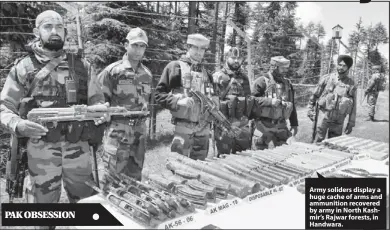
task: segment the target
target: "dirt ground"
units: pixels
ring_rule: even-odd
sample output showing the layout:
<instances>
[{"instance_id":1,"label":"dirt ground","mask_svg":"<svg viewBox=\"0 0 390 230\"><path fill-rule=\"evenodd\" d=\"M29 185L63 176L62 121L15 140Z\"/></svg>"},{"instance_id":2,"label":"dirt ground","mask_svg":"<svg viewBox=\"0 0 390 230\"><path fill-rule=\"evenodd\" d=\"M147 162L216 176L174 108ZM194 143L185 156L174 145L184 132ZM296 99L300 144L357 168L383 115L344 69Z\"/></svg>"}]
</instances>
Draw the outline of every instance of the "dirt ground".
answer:
<instances>
[{"instance_id":1,"label":"dirt ground","mask_svg":"<svg viewBox=\"0 0 390 230\"><path fill-rule=\"evenodd\" d=\"M357 137L371 139L377 141L389 143L389 91L380 92L377 104L377 109L375 117L376 122L364 121L367 116L367 111L366 102L362 101L361 91L358 92L358 101L356 126L350 135ZM160 172L165 169L165 162L167 158L175 157L175 153L171 153L169 144L172 138L172 134L173 126L170 122L170 113L167 111L163 111L158 114L156 131L158 135L156 136L154 141L150 141L146 155L145 164L143 174L147 175L151 173ZM304 107L298 108L299 130L296 139L298 141L310 143L312 122L306 117L307 109ZM5 190L5 180L2 176L0 179L0 185L1 203L8 203L8 196ZM63 203L68 202L65 191L63 190L60 202ZM22 203L26 200L24 199L19 199L14 201ZM66 229L69 227L57 227L61 229ZM262 135L256 132L255 135Z\"/></svg>"}]
</instances>

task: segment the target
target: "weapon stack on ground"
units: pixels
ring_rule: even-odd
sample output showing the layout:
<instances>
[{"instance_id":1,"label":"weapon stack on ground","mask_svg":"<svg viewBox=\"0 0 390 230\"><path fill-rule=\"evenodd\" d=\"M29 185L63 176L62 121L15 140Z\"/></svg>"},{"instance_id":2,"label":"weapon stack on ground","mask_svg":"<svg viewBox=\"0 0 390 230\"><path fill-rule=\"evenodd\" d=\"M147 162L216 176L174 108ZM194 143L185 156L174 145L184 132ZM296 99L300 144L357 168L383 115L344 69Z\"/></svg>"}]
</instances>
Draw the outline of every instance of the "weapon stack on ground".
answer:
<instances>
[{"instance_id":1,"label":"weapon stack on ground","mask_svg":"<svg viewBox=\"0 0 390 230\"><path fill-rule=\"evenodd\" d=\"M389 147L388 143L378 142L372 140L359 138L345 135L342 136L325 140L321 143L329 148L338 149L342 151L350 152L355 153L369 153L371 159L378 160L383 160L389 157Z\"/></svg>"},{"instance_id":2,"label":"weapon stack on ground","mask_svg":"<svg viewBox=\"0 0 390 230\"><path fill-rule=\"evenodd\" d=\"M123 174L115 176L107 173L107 177L111 183L105 185L103 189L100 189L90 183L86 182L89 186L93 188L103 196L107 201L124 215L145 226L153 228L166 221L181 216L186 215L195 211L195 207L192 203L180 196L176 196L169 190L172 186L172 182L164 185L169 189L164 190L154 186L141 182L135 180ZM163 185L164 181L161 182Z\"/></svg>"},{"instance_id":3,"label":"weapon stack on ground","mask_svg":"<svg viewBox=\"0 0 390 230\"><path fill-rule=\"evenodd\" d=\"M271 189L277 186L286 185L295 180L306 177L312 176L314 172L320 169L328 167L348 159L352 159L353 153L344 152L326 148L328 147L296 142L288 146L282 146L269 150L246 151L238 154L225 155L221 158L208 159L208 161L198 161L179 155L175 159L167 160L166 167L172 173L155 174L147 176L151 182L171 191L177 195L186 199L193 203L198 208L205 209L208 202L213 203L235 197L244 198L249 195L267 189Z\"/></svg>"}]
</instances>

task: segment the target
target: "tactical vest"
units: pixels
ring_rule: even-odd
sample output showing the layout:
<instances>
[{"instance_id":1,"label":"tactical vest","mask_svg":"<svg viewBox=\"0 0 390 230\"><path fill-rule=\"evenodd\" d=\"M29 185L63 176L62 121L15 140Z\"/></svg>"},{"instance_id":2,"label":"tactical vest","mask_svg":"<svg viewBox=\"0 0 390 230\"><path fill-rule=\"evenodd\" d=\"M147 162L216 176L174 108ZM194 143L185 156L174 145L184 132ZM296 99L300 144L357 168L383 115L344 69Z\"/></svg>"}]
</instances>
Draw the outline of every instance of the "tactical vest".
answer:
<instances>
[{"instance_id":1,"label":"tactical vest","mask_svg":"<svg viewBox=\"0 0 390 230\"><path fill-rule=\"evenodd\" d=\"M239 120L244 116L246 116L245 112L246 108L246 97L244 87L244 79L240 78L236 78L234 77L230 78L230 76L224 73L222 73L225 80L229 79L228 87L220 92L220 109L223 114L232 122Z\"/></svg>"},{"instance_id":2,"label":"tactical vest","mask_svg":"<svg viewBox=\"0 0 390 230\"><path fill-rule=\"evenodd\" d=\"M214 92L213 84L203 66L201 68L201 72L194 71L191 65L187 63L182 61L178 61L180 65L181 73L181 81L182 83L180 87L172 90L172 94L185 94L185 89L190 89L195 91L199 91L206 95L212 95ZM188 120L192 122L199 122L201 115L201 110L194 110L189 114L184 114L180 111L171 111L172 117L182 119Z\"/></svg>"},{"instance_id":3,"label":"tactical vest","mask_svg":"<svg viewBox=\"0 0 390 230\"><path fill-rule=\"evenodd\" d=\"M318 101L319 108L325 111L331 112L332 116L336 116L339 115L344 116L352 113L353 105L353 96L356 89L354 85L346 84L338 80L338 75L330 75L325 87L322 95Z\"/></svg>"},{"instance_id":4,"label":"tactical vest","mask_svg":"<svg viewBox=\"0 0 390 230\"><path fill-rule=\"evenodd\" d=\"M74 54L67 54L67 60L60 63L57 67L56 73L50 73L42 80L37 82L34 86L30 86L35 76L46 64L39 63L34 54L32 52L28 57L33 65L26 68L33 68L32 72L28 70L25 86L26 91L31 93L23 98L20 104L19 112L22 118L26 119L26 115L31 109L44 107L47 108L55 108L68 107L75 104L87 104L88 100L88 86L89 78L88 71L85 66L80 57ZM104 128L104 124L97 128L92 121L81 122L75 121L69 122L60 122L55 126L48 126L48 134L41 138L48 142L58 142L61 136L65 135L67 141L74 143L80 140L85 141L89 141L94 144L100 140ZM71 85L76 89L68 90L65 83L67 79L75 81ZM67 97L73 97L73 103L68 103Z\"/></svg>"},{"instance_id":5,"label":"tactical vest","mask_svg":"<svg viewBox=\"0 0 390 230\"><path fill-rule=\"evenodd\" d=\"M272 119L276 120L285 119L289 118L293 110L293 93L291 89L291 85L289 81L283 78L281 83L276 83L272 75L268 72L269 78L264 77L266 85L266 88L264 97L275 98L280 100L285 103L285 105L281 105L277 107L271 105L267 106L256 107L255 116L258 117L263 117Z\"/></svg>"}]
</instances>

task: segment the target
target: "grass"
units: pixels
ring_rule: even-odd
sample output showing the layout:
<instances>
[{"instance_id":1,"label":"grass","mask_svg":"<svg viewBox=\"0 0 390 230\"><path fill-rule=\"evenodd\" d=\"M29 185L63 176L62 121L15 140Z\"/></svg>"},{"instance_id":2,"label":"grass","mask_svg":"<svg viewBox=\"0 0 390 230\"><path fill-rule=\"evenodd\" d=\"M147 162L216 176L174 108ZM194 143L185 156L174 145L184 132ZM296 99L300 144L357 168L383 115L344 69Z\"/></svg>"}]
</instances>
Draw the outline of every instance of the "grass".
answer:
<instances>
[{"instance_id":1,"label":"grass","mask_svg":"<svg viewBox=\"0 0 390 230\"><path fill-rule=\"evenodd\" d=\"M170 152L170 143L173 137L173 126L170 122L171 116L168 110L164 110L157 114L156 136L147 138L147 150L145 158L145 163L143 173L145 175L165 171L165 159L174 158L176 154ZM389 91L381 92L378 99L377 106L377 113L375 117L378 121L376 122L363 121L367 116L367 108L364 103L361 103L362 99L361 91L359 90L358 95L356 127L355 127L350 135L356 137L365 138L388 143L389 141L389 128L388 124L389 114ZM312 123L306 115L307 111L305 107L308 98L302 97L298 104L299 131L296 137L297 141L309 143L311 138L311 127ZM0 176L0 181L1 203L8 203L8 196L5 190L5 180ZM5 151L8 147L8 143L6 142L7 136L0 133L0 140L3 140L0 144L1 156L5 155ZM68 202L65 191L63 191L59 202L64 203ZM300 95L304 95L308 89L300 89ZM25 198L15 200L15 202L24 203ZM58 229L67 229L70 227L63 227L59 226ZM7 227L3 227L3 229L7 229Z\"/></svg>"}]
</instances>

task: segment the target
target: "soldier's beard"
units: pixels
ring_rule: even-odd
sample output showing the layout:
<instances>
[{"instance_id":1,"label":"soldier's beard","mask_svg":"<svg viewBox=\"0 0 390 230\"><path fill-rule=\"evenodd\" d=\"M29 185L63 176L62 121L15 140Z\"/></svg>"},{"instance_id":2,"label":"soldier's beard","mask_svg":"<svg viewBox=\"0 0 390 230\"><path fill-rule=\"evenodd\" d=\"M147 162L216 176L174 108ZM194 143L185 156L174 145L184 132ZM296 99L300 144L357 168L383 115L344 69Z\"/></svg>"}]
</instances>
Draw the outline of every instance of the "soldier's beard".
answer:
<instances>
[{"instance_id":1,"label":"soldier's beard","mask_svg":"<svg viewBox=\"0 0 390 230\"><path fill-rule=\"evenodd\" d=\"M57 51L62 49L64 45L64 41L58 36L50 36L47 42L45 42L42 40L41 39L42 47L44 48L53 51Z\"/></svg>"},{"instance_id":2,"label":"soldier's beard","mask_svg":"<svg viewBox=\"0 0 390 230\"><path fill-rule=\"evenodd\" d=\"M337 69L338 74L341 75L347 75L345 74L349 71L348 70L342 71L344 70Z\"/></svg>"},{"instance_id":3,"label":"soldier's beard","mask_svg":"<svg viewBox=\"0 0 390 230\"><path fill-rule=\"evenodd\" d=\"M238 64L231 64L228 62L227 64L230 70L235 71L237 71L240 67L240 65Z\"/></svg>"}]
</instances>

